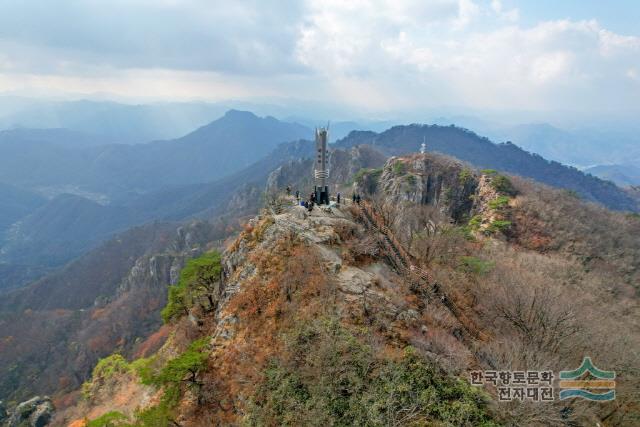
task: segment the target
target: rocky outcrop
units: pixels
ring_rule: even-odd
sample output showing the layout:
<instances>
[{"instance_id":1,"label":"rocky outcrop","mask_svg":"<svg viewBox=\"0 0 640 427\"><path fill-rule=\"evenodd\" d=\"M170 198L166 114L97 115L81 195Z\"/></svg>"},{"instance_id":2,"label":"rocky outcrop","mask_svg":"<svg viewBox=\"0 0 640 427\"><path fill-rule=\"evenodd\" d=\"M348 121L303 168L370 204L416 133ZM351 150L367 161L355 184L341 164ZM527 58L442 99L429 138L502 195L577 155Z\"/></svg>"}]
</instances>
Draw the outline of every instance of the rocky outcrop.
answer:
<instances>
[{"instance_id":1,"label":"rocky outcrop","mask_svg":"<svg viewBox=\"0 0 640 427\"><path fill-rule=\"evenodd\" d=\"M418 204L434 206L457 222L468 218L473 207L473 198L478 186L478 177L472 169L455 160L443 156L432 154L417 154L412 156L400 158L392 157L385 164L380 178L381 192L394 203L406 201Z\"/></svg>"},{"instance_id":2,"label":"rocky outcrop","mask_svg":"<svg viewBox=\"0 0 640 427\"><path fill-rule=\"evenodd\" d=\"M348 137L336 142L335 147L346 148L361 144L369 144L387 155L405 156L418 151L421 143L426 140L428 149L451 156L473 164L478 168L490 168L529 178L552 186L576 191L583 199L598 202L611 209L625 211L639 211L638 197L634 197L624 189L617 187L614 183L597 178L576 169L525 151L510 142L496 144L467 130L453 126L425 125L414 124L403 126L395 126L381 133L356 131L350 133Z\"/></svg>"},{"instance_id":3,"label":"rocky outcrop","mask_svg":"<svg viewBox=\"0 0 640 427\"><path fill-rule=\"evenodd\" d=\"M390 283L398 279L385 263L375 260L368 265L354 265L352 259L345 259L343 248L346 238L353 244L369 236L354 219L348 209L343 206L316 208L310 213L300 206L288 206L282 213L273 215L264 214L249 221L247 229L224 254L222 261L226 281L217 316L217 326L213 336L214 347L224 348L228 340L235 336L234 328L238 325L234 312L227 312L226 303L235 295L243 290L260 269L252 262L257 254L274 253L280 240L289 236L293 236L316 253L323 271L333 279L345 306L345 313L354 310L365 310L373 305L389 323L389 328L393 328L404 307L398 306L396 284Z\"/></svg>"},{"instance_id":4,"label":"rocky outcrop","mask_svg":"<svg viewBox=\"0 0 640 427\"><path fill-rule=\"evenodd\" d=\"M490 232L498 223L509 220L508 211L508 202L504 203L504 206L500 206L497 202L502 195L495 187L492 183L495 176L483 174L480 178L478 186L477 194L474 200L474 218L471 224L479 231Z\"/></svg>"},{"instance_id":5,"label":"rocky outcrop","mask_svg":"<svg viewBox=\"0 0 640 427\"><path fill-rule=\"evenodd\" d=\"M25 426L34 427L44 427L48 425L52 417L54 411L54 407L49 397L37 396L19 404L5 422L4 427L21 427Z\"/></svg>"}]
</instances>

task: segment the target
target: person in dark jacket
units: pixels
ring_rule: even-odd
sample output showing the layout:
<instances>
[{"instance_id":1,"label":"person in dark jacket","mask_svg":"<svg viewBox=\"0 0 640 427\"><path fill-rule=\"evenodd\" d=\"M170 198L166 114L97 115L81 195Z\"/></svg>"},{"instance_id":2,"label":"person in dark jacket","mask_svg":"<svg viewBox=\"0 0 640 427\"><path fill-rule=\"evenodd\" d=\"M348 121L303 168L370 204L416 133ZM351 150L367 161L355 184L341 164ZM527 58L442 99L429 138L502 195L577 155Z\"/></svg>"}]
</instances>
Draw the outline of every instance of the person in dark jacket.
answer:
<instances>
[{"instance_id":1,"label":"person in dark jacket","mask_svg":"<svg viewBox=\"0 0 640 427\"><path fill-rule=\"evenodd\" d=\"M352 202L355 203L356 201L356 194L354 193L352 193Z\"/></svg>"},{"instance_id":2,"label":"person in dark jacket","mask_svg":"<svg viewBox=\"0 0 640 427\"><path fill-rule=\"evenodd\" d=\"M300 194L299 190L296 190L295 194L296 200L298 200L299 202L300 198Z\"/></svg>"},{"instance_id":3,"label":"person in dark jacket","mask_svg":"<svg viewBox=\"0 0 640 427\"><path fill-rule=\"evenodd\" d=\"M339 205L341 200L341 195L339 191L336 196L336 200Z\"/></svg>"},{"instance_id":4,"label":"person in dark jacket","mask_svg":"<svg viewBox=\"0 0 640 427\"><path fill-rule=\"evenodd\" d=\"M287 196L290 196L291 192L291 187L288 185L287 184L286 190Z\"/></svg>"},{"instance_id":5,"label":"person in dark jacket","mask_svg":"<svg viewBox=\"0 0 640 427\"><path fill-rule=\"evenodd\" d=\"M361 199L361 198L360 194L357 194L356 197L356 202L359 206Z\"/></svg>"}]
</instances>

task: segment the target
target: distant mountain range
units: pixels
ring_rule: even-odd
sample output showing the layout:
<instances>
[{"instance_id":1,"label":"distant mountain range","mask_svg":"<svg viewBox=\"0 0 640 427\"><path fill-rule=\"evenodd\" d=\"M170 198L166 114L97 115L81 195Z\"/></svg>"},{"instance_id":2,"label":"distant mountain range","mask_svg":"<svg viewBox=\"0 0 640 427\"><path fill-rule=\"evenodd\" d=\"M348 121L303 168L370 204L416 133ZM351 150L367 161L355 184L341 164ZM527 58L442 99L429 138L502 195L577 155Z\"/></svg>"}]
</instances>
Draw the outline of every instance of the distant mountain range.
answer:
<instances>
[{"instance_id":1,"label":"distant mountain range","mask_svg":"<svg viewBox=\"0 0 640 427\"><path fill-rule=\"evenodd\" d=\"M39 207L46 203L46 199L38 194L34 192L16 187L11 185L0 183L0 230L5 230L14 223L23 217L29 214Z\"/></svg>"},{"instance_id":2,"label":"distant mountain range","mask_svg":"<svg viewBox=\"0 0 640 427\"><path fill-rule=\"evenodd\" d=\"M279 143L310 136L311 130L301 125L279 121L271 117L259 118L251 113L231 110L221 118L178 139L133 145L114 144L77 148L86 135L69 132L64 137L59 130L20 132L15 139L0 135L0 181L31 189L75 186L82 190L104 194L115 200L128 199L131 194L150 192L165 187L211 181L242 169L270 152Z\"/></svg>"},{"instance_id":3,"label":"distant mountain range","mask_svg":"<svg viewBox=\"0 0 640 427\"><path fill-rule=\"evenodd\" d=\"M629 164L612 164L610 165L599 165L590 167L585 169L584 172L600 177L600 178L609 180L622 187L633 186L640 186L640 167Z\"/></svg>"},{"instance_id":4,"label":"distant mountain range","mask_svg":"<svg viewBox=\"0 0 640 427\"><path fill-rule=\"evenodd\" d=\"M418 151L422 142L426 141L428 150L447 154L468 162L478 167L495 169L530 178L546 184L574 191L586 200L596 202L615 210L637 211L640 205L637 198L612 183L584 173L575 168L563 165L555 161L548 161L539 155L527 152L512 143L493 144L489 139L479 136L471 131L453 126L417 125L397 126L381 133L369 132L354 132L334 145L341 147L349 147L361 144L369 144L390 155L400 155Z\"/></svg>"},{"instance_id":5,"label":"distant mountain range","mask_svg":"<svg viewBox=\"0 0 640 427\"><path fill-rule=\"evenodd\" d=\"M162 103L135 105L106 101L92 101L88 100L68 101L44 101L25 98L0 96L0 128L6 129L15 128L63 128L92 135L112 143L142 143L152 140L176 138L222 115L229 108L221 105L205 103Z\"/></svg>"},{"instance_id":6,"label":"distant mountain range","mask_svg":"<svg viewBox=\"0 0 640 427\"><path fill-rule=\"evenodd\" d=\"M182 221L188 218L230 215L260 205L268 174L287 161L311 157L314 147L311 141L312 130L300 124L279 121L271 117L261 118L249 112L230 110L223 117L178 139L131 145L114 144L93 145L82 132L60 130L17 130L0 133L0 181L12 183L0 186L0 272L0 289L19 286L81 255L116 233L152 221ZM416 152L425 139L429 150L441 152L461 159L481 168L499 169L573 191L585 199L619 210L638 210L637 197L613 184L525 151L512 144L494 144L470 131L453 126L408 125L394 127L383 132L355 131L332 145L337 148L348 148L367 143L387 156Z\"/></svg>"},{"instance_id":7,"label":"distant mountain range","mask_svg":"<svg viewBox=\"0 0 640 427\"><path fill-rule=\"evenodd\" d=\"M564 130L546 123L532 123L508 127L491 131L481 131L496 141L510 141L528 151L536 153L548 159L582 168L601 163L614 163L631 162L640 167L640 139L637 130L613 128L612 129L582 128L574 130Z\"/></svg>"},{"instance_id":8,"label":"distant mountain range","mask_svg":"<svg viewBox=\"0 0 640 427\"><path fill-rule=\"evenodd\" d=\"M0 146L4 144L17 145L23 144L27 146L31 144L46 144L54 146L69 148L80 148L92 146L103 145L112 142L107 138L101 135L97 135L71 130L64 128L15 128L0 131Z\"/></svg>"}]
</instances>

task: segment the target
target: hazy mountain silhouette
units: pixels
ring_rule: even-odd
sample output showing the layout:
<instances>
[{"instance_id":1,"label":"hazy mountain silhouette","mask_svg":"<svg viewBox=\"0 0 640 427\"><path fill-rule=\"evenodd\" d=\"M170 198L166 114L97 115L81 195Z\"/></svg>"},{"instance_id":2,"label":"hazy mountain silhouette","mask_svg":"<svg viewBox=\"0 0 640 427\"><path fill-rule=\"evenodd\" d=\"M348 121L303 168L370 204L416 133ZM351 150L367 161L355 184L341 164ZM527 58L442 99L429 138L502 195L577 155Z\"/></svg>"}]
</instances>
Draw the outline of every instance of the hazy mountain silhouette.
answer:
<instances>
[{"instance_id":1,"label":"hazy mountain silhouette","mask_svg":"<svg viewBox=\"0 0 640 427\"><path fill-rule=\"evenodd\" d=\"M39 207L33 212L25 217L11 229L3 249L3 258L7 261L24 264L34 262L38 264L57 265L68 261L70 256L75 257L87 250L93 242L107 238L114 232L128 225L127 216L118 206L104 206L79 196L65 194L59 196Z\"/></svg>"},{"instance_id":2,"label":"hazy mountain silhouette","mask_svg":"<svg viewBox=\"0 0 640 427\"><path fill-rule=\"evenodd\" d=\"M28 128L16 128L0 131L0 145L5 144L26 144L37 143L48 144L72 148L78 148L91 146L102 145L112 142L107 137L61 128L36 129Z\"/></svg>"},{"instance_id":3,"label":"hazy mountain silhouette","mask_svg":"<svg viewBox=\"0 0 640 427\"><path fill-rule=\"evenodd\" d=\"M247 206L257 206L261 201L261 193L270 172L285 161L313 156L313 142L302 141L282 143L268 155L240 171L222 179L206 183L171 186L124 201L105 206L78 195L64 194L38 206L34 211L21 218L20 222L14 225L1 248L0 261L8 272L10 265L19 265L21 270L33 272L20 281L15 278L17 268L12 270L11 283L0 277L0 288L19 285L34 277L34 271L44 272L79 256L114 234L134 226L153 221L178 221L195 217L209 217L237 212Z\"/></svg>"},{"instance_id":4,"label":"hazy mountain silhouette","mask_svg":"<svg viewBox=\"0 0 640 427\"><path fill-rule=\"evenodd\" d=\"M613 164L611 165L598 165L585 169L585 172L613 182L623 187L630 186L636 186L640 185L640 167L629 164Z\"/></svg>"},{"instance_id":5,"label":"hazy mountain silhouette","mask_svg":"<svg viewBox=\"0 0 640 427\"><path fill-rule=\"evenodd\" d=\"M178 139L133 145L114 144L83 148L52 142L60 140L60 130L52 132L42 131L39 138L7 138L0 146L0 181L31 188L62 186L76 186L83 190L107 194L110 198L118 200L126 199L133 194L149 192L171 185L191 184L210 181L240 170L268 153L279 143L310 136L311 130L298 124L281 122L271 117L260 118L251 113L231 110L221 118Z\"/></svg>"},{"instance_id":6,"label":"hazy mountain silhouette","mask_svg":"<svg viewBox=\"0 0 640 427\"><path fill-rule=\"evenodd\" d=\"M584 167L601 163L619 163L633 161L633 158L639 167L640 152L638 134L636 130L613 127L604 129L599 127L564 130L546 123L532 123L519 125L498 130L490 131L488 135L493 139L501 141L507 140L530 152L534 152L550 160L555 160L562 163Z\"/></svg>"},{"instance_id":7,"label":"hazy mountain silhouette","mask_svg":"<svg viewBox=\"0 0 640 427\"><path fill-rule=\"evenodd\" d=\"M11 226L17 221L34 211L46 203L46 199L39 195L30 191L5 184L0 183L0 250L2 247L2 243ZM48 268L42 266L17 264L13 263L9 264L0 261L0 291L8 288L17 287L38 277L47 272Z\"/></svg>"},{"instance_id":8,"label":"hazy mountain silhouette","mask_svg":"<svg viewBox=\"0 0 640 427\"><path fill-rule=\"evenodd\" d=\"M43 205L46 201L43 197L33 192L2 183L0 183L0 235L8 227L16 221L28 214L38 207Z\"/></svg>"},{"instance_id":9,"label":"hazy mountain silhouette","mask_svg":"<svg viewBox=\"0 0 640 427\"><path fill-rule=\"evenodd\" d=\"M94 135L100 135L111 142L124 143L141 143L152 140L176 138L222 115L230 107L200 102L178 103L172 102L134 105L108 101L88 100L66 101L44 101L27 98L1 96L0 101L0 128L64 128Z\"/></svg>"}]
</instances>

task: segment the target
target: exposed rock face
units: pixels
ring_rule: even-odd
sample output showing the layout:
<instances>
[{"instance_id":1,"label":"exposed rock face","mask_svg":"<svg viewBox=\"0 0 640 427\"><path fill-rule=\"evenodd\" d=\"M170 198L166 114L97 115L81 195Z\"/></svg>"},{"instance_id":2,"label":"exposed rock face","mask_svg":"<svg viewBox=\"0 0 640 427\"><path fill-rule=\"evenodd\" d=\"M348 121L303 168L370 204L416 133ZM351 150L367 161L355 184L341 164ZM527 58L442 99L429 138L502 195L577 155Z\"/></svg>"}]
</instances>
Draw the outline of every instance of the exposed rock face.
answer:
<instances>
[{"instance_id":1,"label":"exposed rock face","mask_svg":"<svg viewBox=\"0 0 640 427\"><path fill-rule=\"evenodd\" d=\"M262 200L262 188L256 185L251 184L247 184L232 193L229 202L225 209L225 216L229 217L233 217L237 215L244 215L248 212L254 213L258 208Z\"/></svg>"},{"instance_id":2,"label":"exposed rock face","mask_svg":"<svg viewBox=\"0 0 640 427\"><path fill-rule=\"evenodd\" d=\"M15 409L10 417L5 422L5 427L20 427L24 426L35 427L43 427L48 425L52 417L54 411L54 407L49 397L36 396L30 400L20 403Z\"/></svg>"},{"instance_id":3,"label":"exposed rock face","mask_svg":"<svg viewBox=\"0 0 640 427\"><path fill-rule=\"evenodd\" d=\"M246 286L259 270L252 260L255 254L273 252L279 240L286 236L294 236L316 252L325 272L333 277L346 306L345 311L365 309L370 305L376 306L380 313L389 321L389 328L393 328L403 308L398 306L391 290L398 285L392 285L390 280L396 280L395 276L384 263L377 262L366 267L345 264L340 247L342 243L341 232L348 231L359 239L363 237L363 229L354 220L348 210L337 208L316 208L309 214L302 206L291 206L282 213L274 215L261 215L249 221L248 226L254 231L239 238L236 243L227 250L222 258L224 274L227 279L221 294L217 324L213 337L214 347L224 348L229 340L234 337L237 319L233 313L227 312L226 303ZM260 237L256 239L256 229Z\"/></svg>"},{"instance_id":4,"label":"exposed rock face","mask_svg":"<svg viewBox=\"0 0 640 427\"><path fill-rule=\"evenodd\" d=\"M380 181L383 193L394 202L407 201L419 204L435 206L457 222L468 217L473 207L473 198L478 186L478 178L473 171L458 161L434 154L420 154L409 157L399 158L393 157L385 164Z\"/></svg>"},{"instance_id":5,"label":"exposed rock face","mask_svg":"<svg viewBox=\"0 0 640 427\"><path fill-rule=\"evenodd\" d=\"M206 229L201 229L202 224L197 222L178 228L177 235L164 252L146 255L136 260L135 264L121 282L114 294L95 306L100 307L97 313L92 313L92 321L78 335L80 342L92 342L94 347L82 346L77 349L72 365L76 370L73 377L86 379L95 363L96 351L103 357L113 352L114 344L119 345L124 354L131 354L135 349L135 344L138 337L146 337L160 326L161 322L157 313L163 308L166 298L167 286L175 284L179 276L179 272L186 260L201 253L203 249L203 240L207 234Z\"/></svg>"},{"instance_id":6,"label":"exposed rock face","mask_svg":"<svg viewBox=\"0 0 640 427\"><path fill-rule=\"evenodd\" d=\"M375 198L387 205L393 206L404 203L406 207L418 205L434 207L446 219L455 223L469 225L469 230L489 235L498 232L508 237L512 223L511 212L513 198L517 193L513 187L509 178L494 171L488 170L481 173L456 160L440 155L430 153L401 157L393 157L388 160L378 178L375 172L364 175L358 182L362 189L371 179L376 181L376 191L369 193L370 197ZM406 223L413 214L411 210L407 210L408 214L395 222Z\"/></svg>"},{"instance_id":7,"label":"exposed rock face","mask_svg":"<svg viewBox=\"0 0 640 427\"><path fill-rule=\"evenodd\" d=\"M500 195L499 193L492 184L493 177L488 175L483 174L480 178L474 204L474 213L479 219L480 217L479 229L486 230L490 228L492 224L498 221L507 219L507 212L503 209L491 209L491 202L497 199Z\"/></svg>"}]
</instances>

